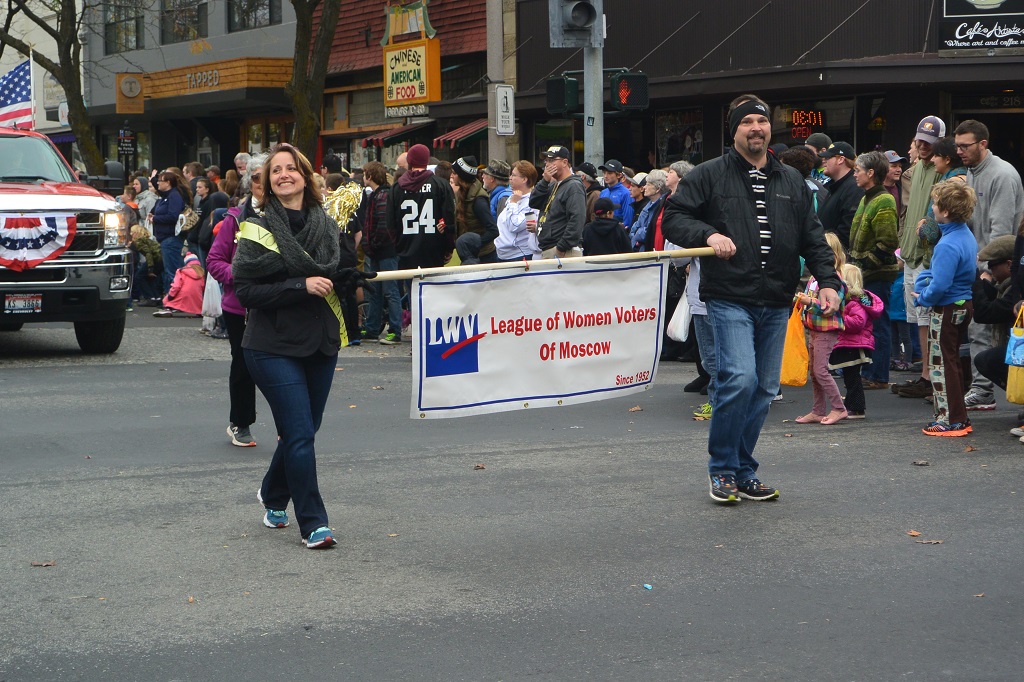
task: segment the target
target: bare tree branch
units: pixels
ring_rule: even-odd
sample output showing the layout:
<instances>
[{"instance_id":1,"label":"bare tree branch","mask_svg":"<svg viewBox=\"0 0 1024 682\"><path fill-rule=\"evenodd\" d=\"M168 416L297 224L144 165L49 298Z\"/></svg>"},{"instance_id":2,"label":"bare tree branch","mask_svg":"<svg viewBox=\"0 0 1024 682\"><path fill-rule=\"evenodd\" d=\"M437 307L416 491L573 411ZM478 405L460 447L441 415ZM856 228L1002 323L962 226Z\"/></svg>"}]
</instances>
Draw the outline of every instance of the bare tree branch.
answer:
<instances>
[{"instance_id":1,"label":"bare tree branch","mask_svg":"<svg viewBox=\"0 0 1024 682\"><path fill-rule=\"evenodd\" d=\"M59 44L60 36L56 28L52 26L29 8L26 0L14 0L18 8L22 13Z\"/></svg>"}]
</instances>

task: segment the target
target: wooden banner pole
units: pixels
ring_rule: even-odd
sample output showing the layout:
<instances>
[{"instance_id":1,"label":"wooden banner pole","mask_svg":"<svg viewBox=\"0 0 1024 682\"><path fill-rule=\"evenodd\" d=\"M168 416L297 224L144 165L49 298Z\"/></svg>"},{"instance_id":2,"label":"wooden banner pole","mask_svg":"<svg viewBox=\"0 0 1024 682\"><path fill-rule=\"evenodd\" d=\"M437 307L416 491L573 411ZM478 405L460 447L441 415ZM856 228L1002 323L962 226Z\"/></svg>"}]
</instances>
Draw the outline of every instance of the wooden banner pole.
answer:
<instances>
[{"instance_id":1,"label":"wooden banner pole","mask_svg":"<svg viewBox=\"0 0 1024 682\"><path fill-rule=\"evenodd\" d=\"M690 257L714 256L714 250L710 247L663 251L641 252L583 257L473 264L451 267L421 268L380 272L367 281L388 281L413 279L439 275L447 275L470 272L511 269L521 269L528 271L533 268L558 269L565 263L623 263L635 261L672 259Z\"/></svg>"}]
</instances>

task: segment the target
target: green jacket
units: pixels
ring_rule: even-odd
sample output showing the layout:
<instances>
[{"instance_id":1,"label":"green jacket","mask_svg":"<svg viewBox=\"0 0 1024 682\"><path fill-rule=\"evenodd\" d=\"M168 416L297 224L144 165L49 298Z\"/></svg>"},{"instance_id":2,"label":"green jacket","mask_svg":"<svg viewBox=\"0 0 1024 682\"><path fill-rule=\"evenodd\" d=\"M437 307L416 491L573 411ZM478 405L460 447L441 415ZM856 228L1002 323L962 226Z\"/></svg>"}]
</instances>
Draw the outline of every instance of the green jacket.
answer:
<instances>
[{"instance_id":1,"label":"green jacket","mask_svg":"<svg viewBox=\"0 0 1024 682\"><path fill-rule=\"evenodd\" d=\"M864 282L880 280L891 281L895 279L901 269L894 254L895 250L899 247L897 206L893 197L883 185L878 185L866 191L858 206L851 224L850 239L851 262L861 268Z\"/></svg>"},{"instance_id":2,"label":"green jacket","mask_svg":"<svg viewBox=\"0 0 1024 682\"><path fill-rule=\"evenodd\" d=\"M931 247L921 241L917 233L917 226L920 221L925 218L930 199L930 192L938 177L934 164L918 160L913 167L910 192L903 229L900 239L901 256L908 266L916 268L921 266L930 257Z\"/></svg>"},{"instance_id":3,"label":"green jacket","mask_svg":"<svg viewBox=\"0 0 1024 682\"><path fill-rule=\"evenodd\" d=\"M159 275L163 270L163 264L162 253L160 245L152 239L143 237L132 241L132 246L139 254L143 255L146 259L149 272Z\"/></svg>"}]
</instances>

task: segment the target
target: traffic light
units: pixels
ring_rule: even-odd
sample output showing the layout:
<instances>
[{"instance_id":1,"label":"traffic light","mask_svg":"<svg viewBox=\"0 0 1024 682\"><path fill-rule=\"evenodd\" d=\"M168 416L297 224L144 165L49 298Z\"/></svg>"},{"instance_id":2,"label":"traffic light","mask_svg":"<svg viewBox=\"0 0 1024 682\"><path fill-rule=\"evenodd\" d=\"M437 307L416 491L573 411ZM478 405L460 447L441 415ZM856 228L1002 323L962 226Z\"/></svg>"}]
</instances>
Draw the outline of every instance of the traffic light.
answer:
<instances>
[{"instance_id":1,"label":"traffic light","mask_svg":"<svg viewBox=\"0 0 1024 682\"><path fill-rule=\"evenodd\" d=\"M649 104L648 75L643 73L625 72L613 74L610 79L611 93L611 107L618 110L631 111L647 110Z\"/></svg>"},{"instance_id":2,"label":"traffic light","mask_svg":"<svg viewBox=\"0 0 1024 682\"><path fill-rule=\"evenodd\" d=\"M547 91L546 108L552 114L565 114L574 112L579 109L579 85L577 79L563 76L547 79Z\"/></svg>"},{"instance_id":3,"label":"traffic light","mask_svg":"<svg viewBox=\"0 0 1024 682\"><path fill-rule=\"evenodd\" d=\"M550 46L554 48L603 47L604 41L603 0L548 0L549 6Z\"/></svg>"}]
</instances>

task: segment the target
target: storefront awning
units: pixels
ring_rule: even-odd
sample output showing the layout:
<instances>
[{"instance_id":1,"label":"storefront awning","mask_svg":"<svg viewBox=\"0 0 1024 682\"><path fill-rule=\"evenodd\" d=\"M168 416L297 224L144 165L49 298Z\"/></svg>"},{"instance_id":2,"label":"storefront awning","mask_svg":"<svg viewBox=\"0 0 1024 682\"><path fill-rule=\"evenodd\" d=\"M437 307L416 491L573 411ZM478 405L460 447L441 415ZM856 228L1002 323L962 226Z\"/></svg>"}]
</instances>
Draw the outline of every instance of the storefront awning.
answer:
<instances>
[{"instance_id":1,"label":"storefront awning","mask_svg":"<svg viewBox=\"0 0 1024 682\"><path fill-rule=\"evenodd\" d=\"M48 136L54 144L71 143L76 141L77 139L74 133L70 132L62 132L47 133Z\"/></svg>"},{"instance_id":2,"label":"storefront awning","mask_svg":"<svg viewBox=\"0 0 1024 682\"><path fill-rule=\"evenodd\" d=\"M488 123L488 119L483 118L458 128L434 139L433 144L434 149L445 148L454 149L455 146L481 137L487 133Z\"/></svg>"},{"instance_id":3,"label":"storefront awning","mask_svg":"<svg viewBox=\"0 0 1024 682\"><path fill-rule=\"evenodd\" d=\"M383 147L392 145L406 140L410 138L412 134L428 126L433 125L434 121L424 121L395 128L369 136L363 139L361 144L363 148L372 147Z\"/></svg>"}]
</instances>

